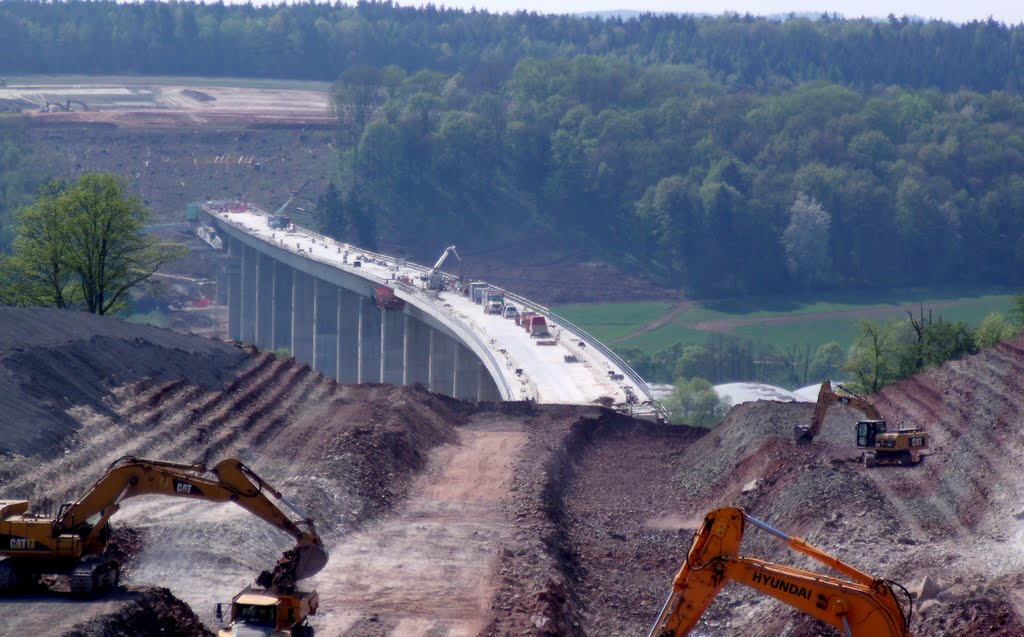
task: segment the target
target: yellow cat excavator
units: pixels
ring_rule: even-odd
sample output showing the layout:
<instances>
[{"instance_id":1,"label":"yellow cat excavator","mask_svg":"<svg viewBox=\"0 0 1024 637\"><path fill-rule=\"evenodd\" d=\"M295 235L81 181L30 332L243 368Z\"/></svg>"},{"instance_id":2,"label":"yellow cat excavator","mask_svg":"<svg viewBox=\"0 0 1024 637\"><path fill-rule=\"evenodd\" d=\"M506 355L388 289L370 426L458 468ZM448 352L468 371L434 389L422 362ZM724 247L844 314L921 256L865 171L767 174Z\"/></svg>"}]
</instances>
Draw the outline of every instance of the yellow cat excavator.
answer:
<instances>
[{"instance_id":1,"label":"yellow cat excavator","mask_svg":"<svg viewBox=\"0 0 1024 637\"><path fill-rule=\"evenodd\" d=\"M124 499L140 495L157 494L217 502L233 502L293 537L298 545L291 553L294 561L288 571L292 580L303 579L320 571L329 559L311 519L239 460L232 458L224 460L210 470L200 464L180 464L125 456L111 464L103 476L78 501L63 505L56 517L28 513L28 500L0 500L0 594L15 593L33 586L41 574L67 574L72 593L92 594L118 586L120 564L106 553L109 531L108 523ZM281 503L301 519L295 521L274 502Z\"/></svg>"},{"instance_id":2,"label":"yellow cat excavator","mask_svg":"<svg viewBox=\"0 0 1024 637\"><path fill-rule=\"evenodd\" d=\"M797 444L809 444L819 433L830 406L835 403L845 404L862 412L867 418L857 423L856 445L862 451L864 464L870 468L878 464L910 465L919 463L928 445L928 433L920 427L889 430L886 422L876 408L867 398L848 389L841 384L825 380L820 388L810 426L794 425L794 439Z\"/></svg>"},{"instance_id":3,"label":"yellow cat excavator","mask_svg":"<svg viewBox=\"0 0 1024 637\"><path fill-rule=\"evenodd\" d=\"M800 538L789 536L750 516L738 508L723 508L709 512L695 536L686 559L674 580L672 590L647 637L682 637L689 634L710 604L727 582L736 581L771 596L835 627L846 637L912 637L909 627L912 605L909 593L899 584L873 577L810 545ZM836 571L846 578L815 573L738 555L747 522L767 531L782 540L793 550L807 555ZM907 609L906 613L893 587L902 591Z\"/></svg>"}]
</instances>

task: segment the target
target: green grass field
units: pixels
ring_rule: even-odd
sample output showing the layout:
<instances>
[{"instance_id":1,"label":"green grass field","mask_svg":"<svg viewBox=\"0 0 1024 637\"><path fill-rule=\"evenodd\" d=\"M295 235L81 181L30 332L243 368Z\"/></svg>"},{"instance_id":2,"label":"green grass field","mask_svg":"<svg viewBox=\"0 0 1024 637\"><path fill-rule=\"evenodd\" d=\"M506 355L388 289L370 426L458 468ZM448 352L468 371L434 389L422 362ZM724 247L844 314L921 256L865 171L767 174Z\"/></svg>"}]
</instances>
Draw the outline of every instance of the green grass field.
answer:
<instances>
[{"instance_id":1,"label":"green grass field","mask_svg":"<svg viewBox=\"0 0 1024 637\"><path fill-rule=\"evenodd\" d=\"M637 348L651 354L678 342L697 344L704 343L713 333L726 334L780 347L809 345L814 348L833 339L845 348L856 339L858 318L879 321L901 320L907 317L907 310L912 310L916 316L923 306L924 316L951 322L963 321L973 328L990 312L1008 312L1011 297L1020 292L1003 290L972 294L960 290L936 290L882 291L856 295L867 302L844 302L838 298L820 301L779 298L748 299L741 301L698 303L674 316L667 324L645 333L636 333L672 308L668 303L579 304L556 307L555 311L604 342L617 348Z\"/></svg>"}]
</instances>

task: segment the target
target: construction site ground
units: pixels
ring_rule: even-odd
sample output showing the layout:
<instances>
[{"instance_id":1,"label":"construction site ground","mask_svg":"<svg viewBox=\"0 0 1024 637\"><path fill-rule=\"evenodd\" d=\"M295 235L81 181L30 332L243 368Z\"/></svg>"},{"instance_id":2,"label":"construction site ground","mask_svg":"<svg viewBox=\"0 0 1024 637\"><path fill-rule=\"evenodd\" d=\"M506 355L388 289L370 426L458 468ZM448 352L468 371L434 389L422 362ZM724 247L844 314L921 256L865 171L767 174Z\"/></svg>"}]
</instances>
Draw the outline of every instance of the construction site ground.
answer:
<instances>
[{"instance_id":1,"label":"construction site ground","mask_svg":"<svg viewBox=\"0 0 1024 637\"><path fill-rule=\"evenodd\" d=\"M312 514L332 556L326 568L303 585L319 589L322 606L311 622L320 636L643 635L655 619L698 523L709 509L732 504L876 576L904 583L916 597L911 630L921 636L1024 635L1024 486L1021 393L1024 388L1024 341L1006 343L890 386L871 398L892 423L924 424L932 435L932 453L920 466L864 468L853 446L852 428L859 414L836 405L812 446L792 443L792 424L809 422L812 404L759 402L738 404L714 430L653 424L594 407L463 403L414 387L342 386L290 360L219 341L77 313L0 307L0 498L29 498L40 513L82 494L111 462L125 455L208 464L236 455ZM128 500L114 518L116 549L127 560L121 590L101 600L72 599L57 578L51 589L0 600L0 634L107 636L132 634L203 635L216 628L212 607L235 594L290 547L288 537L231 504L214 505L171 497L146 496ZM831 628L768 598L731 584L712 605L694 634L745 637L837 635ZM825 568L788 552L771 536L751 530L743 547L752 556L827 572Z\"/></svg>"}]
</instances>

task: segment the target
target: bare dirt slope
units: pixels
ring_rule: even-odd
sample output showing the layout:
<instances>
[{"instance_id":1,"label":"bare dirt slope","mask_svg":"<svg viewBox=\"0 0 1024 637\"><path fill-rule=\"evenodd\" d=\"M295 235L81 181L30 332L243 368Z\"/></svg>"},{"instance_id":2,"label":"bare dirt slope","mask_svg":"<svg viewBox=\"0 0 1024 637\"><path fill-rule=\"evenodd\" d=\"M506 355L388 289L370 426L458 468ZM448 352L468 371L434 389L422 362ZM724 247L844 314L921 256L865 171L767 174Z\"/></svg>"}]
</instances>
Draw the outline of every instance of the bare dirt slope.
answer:
<instances>
[{"instance_id":1,"label":"bare dirt slope","mask_svg":"<svg viewBox=\"0 0 1024 637\"><path fill-rule=\"evenodd\" d=\"M873 398L890 422L927 425L934 453L918 467L864 469L853 447L852 426L860 414L834 407L814 445L793 445L792 424L809 421L812 405L763 402L739 404L714 431L654 425L595 407L467 404L406 387L340 386L293 362L232 345L68 313L0 309L0 382L6 383L0 404L8 445L0 465L2 497L27 497L44 507L79 495L115 458L128 454L189 462L236 456L313 513L333 557L326 570L306 583L322 592L317 634L348 637L471 635L645 635L706 511L734 504L872 574L908 584L916 599L912 628L916 636L1024 635L1024 519L1020 396L1024 377L1024 340L1007 343L889 387ZM213 602L225 601L288 548L283 534L233 507L170 499L134 498L114 518L132 543L123 590L110 599L79 603L51 591L0 601L0 633L89 635L154 634L160 621L189 627L182 635L203 635L179 599L211 628ZM828 627L772 600L730 585L706 613L698 634L805 637L837 634ZM806 558L794 557L766 534L750 531L743 548L756 557L828 572Z\"/></svg>"},{"instance_id":2,"label":"bare dirt slope","mask_svg":"<svg viewBox=\"0 0 1024 637\"><path fill-rule=\"evenodd\" d=\"M60 385L76 385L81 390L73 399L51 400L29 421L11 418L10 429L43 431L48 444L35 447L26 443L0 463L4 498L29 498L42 512L79 495L115 460L128 454L177 462L215 462L230 455L241 458L265 479L313 512L327 544L399 500L412 473L423 466L429 448L455 438L453 427L462 418L446 408L446 401L417 389L382 386L342 387L298 364L216 342L148 328L136 332L119 321L55 312L28 313L0 309L0 321L23 337L0 352L12 388L4 397L12 403L32 403L43 399L29 370L46 371L53 396L61 397ZM163 586L190 604L208 621L215 601L225 601L276 560L290 542L283 533L242 512L238 507L152 497L129 499L114 520L139 530L142 547L126 570L124 580L131 586ZM73 323L81 317L70 338L47 337L27 348L32 324L49 321ZM178 341L184 350L209 348L217 355L171 367L172 355L161 341L165 337ZM118 378L103 366L113 351L121 368L140 370L148 360L153 376ZM37 634L56 634L51 613L39 612L38 623L24 626ZM109 338L69 359L59 354L100 337ZM88 611L81 617L65 614L59 618L68 627L102 608ZM210 386L211 369L225 381ZM75 361L67 368L51 361Z\"/></svg>"},{"instance_id":3,"label":"bare dirt slope","mask_svg":"<svg viewBox=\"0 0 1024 637\"><path fill-rule=\"evenodd\" d=\"M893 385L874 398L887 419L908 424L923 423L932 434L933 454L919 467L863 469L853 449L853 426L860 414L841 406L831 410L822 435L808 448L794 446L790 439L793 424L810 420L812 405L757 402L736 406L718 428L683 448L646 436L604 436L585 450L565 504L575 592L580 596L580 624L585 633L612 635L643 634L655 616L689 544L691 533L706 511L721 506L744 506L750 513L808 541L874 575L902 582L914 591L926 576L935 588L917 600L913 628L916 635L1024 635L1024 611L1019 593L1024 573L1024 511L1018 497L1022 487L1020 428L1024 421L1020 400L1024 343L1019 339ZM781 605L737 588L727 588L705 616L701 635L833 635L833 630ZM752 555L829 573L828 569L785 550L764 533L750 532L745 547ZM626 469L643 465L643 474Z\"/></svg>"}]
</instances>

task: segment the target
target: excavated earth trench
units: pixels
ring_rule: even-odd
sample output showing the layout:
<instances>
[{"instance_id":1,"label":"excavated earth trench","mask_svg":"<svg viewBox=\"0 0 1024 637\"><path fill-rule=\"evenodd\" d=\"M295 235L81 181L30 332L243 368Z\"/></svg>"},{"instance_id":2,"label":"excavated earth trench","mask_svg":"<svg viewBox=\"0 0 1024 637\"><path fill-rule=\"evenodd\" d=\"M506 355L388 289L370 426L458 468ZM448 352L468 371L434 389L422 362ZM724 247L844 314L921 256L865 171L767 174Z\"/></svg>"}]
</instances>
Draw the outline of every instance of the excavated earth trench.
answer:
<instances>
[{"instance_id":1,"label":"excavated earth trench","mask_svg":"<svg viewBox=\"0 0 1024 637\"><path fill-rule=\"evenodd\" d=\"M1024 340L1005 343L886 388L871 398L890 422L926 425L932 436L932 454L920 466L863 468L853 448L852 427L859 414L837 405L812 446L795 447L791 426L810 420L811 405L759 402L740 404L713 430L651 424L594 407L462 403L412 387L338 385L294 361L212 340L73 313L0 308L0 498L30 498L37 513L81 495L111 462L126 455L212 465L225 457L236 456L312 514L332 556L327 568L303 584L320 590L321 610L311 621L320 636L639 635L649 630L700 520L709 509L732 504L878 577L901 581L914 595L913 633L919 636L1024 634L1024 507L1020 500L1024 478L1024 424L1019 397L1024 389ZM0 600L0 634L110 636L130 634L205 635L216 628L212 610L273 564L290 543L282 533L232 505L149 496L129 499L114 518L116 547L126 558L122 588L104 600L72 600L58 579L47 589ZM728 585L708 610L694 635L805 636L838 634L828 626L740 586ZM771 537L751 531L743 543L749 555L827 573L827 569L789 552Z\"/></svg>"}]
</instances>

